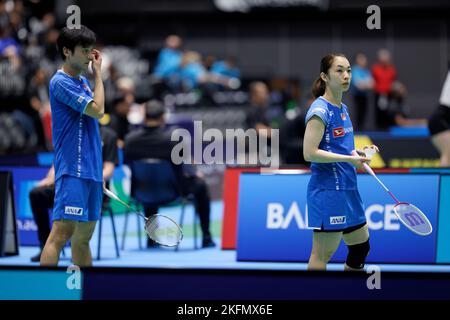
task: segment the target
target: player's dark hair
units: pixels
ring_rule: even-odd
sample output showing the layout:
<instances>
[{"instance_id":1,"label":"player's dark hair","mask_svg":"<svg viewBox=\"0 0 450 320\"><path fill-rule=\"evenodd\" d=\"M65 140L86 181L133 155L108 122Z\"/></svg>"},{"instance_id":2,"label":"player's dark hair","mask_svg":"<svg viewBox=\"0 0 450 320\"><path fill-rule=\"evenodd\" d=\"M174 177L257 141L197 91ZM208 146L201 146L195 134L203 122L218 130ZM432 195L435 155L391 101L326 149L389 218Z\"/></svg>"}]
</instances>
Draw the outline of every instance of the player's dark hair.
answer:
<instances>
[{"instance_id":1,"label":"player's dark hair","mask_svg":"<svg viewBox=\"0 0 450 320\"><path fill-rule=\"evenodd\" d=\"M347 57L343 54L339 53L330 53L325 56L321 59L320 68L320 73L324 73L327 74L333 63L335 58L338 57L342 57L346 58ZM315 99L321 96L325 93L326 88L326 84L324 80L319 76L314 82L312 88L312 93Z\"/></svg>"},{"instance_id":2,"label":"player's dark hair","mask_svg":"<svg viewBox=\"0 0 450 320\"><path fill-rule=\"evenodd\" d=\"M94 32L85 26L81 25L79 29L70 29L66 27L62 29L60 34L57 40L57 48L60 55L63 60L65 60L63 49L64 47L73 52L76 46L80 45L83 47L87 47L95 44L96 40L96 36Z\"/></svg>"}]
</instances>

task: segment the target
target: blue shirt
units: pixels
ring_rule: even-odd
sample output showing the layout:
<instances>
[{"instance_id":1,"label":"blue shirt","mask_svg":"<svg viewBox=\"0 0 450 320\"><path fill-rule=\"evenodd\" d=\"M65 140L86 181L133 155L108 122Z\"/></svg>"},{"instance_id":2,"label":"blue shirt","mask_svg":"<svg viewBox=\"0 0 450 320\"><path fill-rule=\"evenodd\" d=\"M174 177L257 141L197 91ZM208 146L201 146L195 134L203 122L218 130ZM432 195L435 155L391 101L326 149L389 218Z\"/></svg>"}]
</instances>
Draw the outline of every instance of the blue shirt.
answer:
<instances>
[{"instance_id":1,"label":"blue shirt","mask_svg":"<svg viewBox=\"0 0 450 320\"><path fill-rule=\"evenodd\" d=\"M225 61L217 61L212 65L211 69L211 73L213 73L236 78L240 78L240 73L239 69L235 68L231 68L227 65Z\"/></svg>"},{"instance_id":2,"label":"blue shirt","mask_svg":"<svg viewBox=\"0 0 450 320\"><path fill-rule=\"evenodd\" d=\"M205 69L200 63L194 62L193 63L189 63L185 65L182 69L180 73L181 78L184 84L190 89L197 87L199 83L200 78L206 74L206 70Z\"/></svg>"},{"instance_id":3,"label":"blue shirt","mask_svg":"<svg viewBox=\"0 0 450 320\"><path fill-rule=\"evenodd\" d=\"M173 73L177 72L180 66L182 58L182 53L180 50L176 50L168 48L163 48L158 56L157 63L154 70L155 75L161 78L165 78L169 77Z\"/></svg>"},{"instance_id":4,"label":"blue shirt","mask_svg":"<svg viewBox=\"0 0 450 320\"><path fill-rule=\"evenodd\" d=\"M50 81L49 89L52 118L52 133L55 156L54 164L55 168L55 181L63 175L68 175L80 178L91 179L99 182L103 182L102 173L102 147L99 127L97 119L91 117L84 114L86 107L93 99L93 95L87 78L80 76L79 80L68 75L61 70L58 70Z\"/></svg>"},{"instance_id":5,"label":"blue shirt","mask_svg":"<svg viewBox=\"0 0 450 320\"><path fill-rule=\"evenodd\" d=\"M14 47L16 54L18 54L20 50L20 46L19 45L14 38L10 37L5 37L7 38L0 39L0 56L3 56L5 52L5 49L11 46Z\"/></svg>"},{"instance_id":6,"label":"blue shirt","mask_svg":"<svg viewBox=\"0 0 450 320\"><path fill-rule=\"evenodd\" d=\"M356 95L367 95L367 94L369 90L361 90L355 86L357 85L355 84L362 82L367 82L372 80L372 78L370 70L366 68L362 68L357 65L356 65L352 67L352 72L351 91Z\"/></svg>"},{"instance_id":7,"label":"blue shirt","mask_svg":"<svg viewBox=\"0 0 450 320\"><path fill-rule=\"evenodd\" d=\"M322 97L318 97L311 105L305 119L306 124L313 116L317 116L322 120L325 125L325 132L319 145L319 149L334 153L346 155L351 155L351 152L355 149L354 142L353 126L349 115L347 106L344 103L340 108L332 104ZM320 189L339 190L357 190L356 169L352 164L346 162L318 163L311 163L312 176L310 182L310 186Z\"/></svg>"}]
</instances>

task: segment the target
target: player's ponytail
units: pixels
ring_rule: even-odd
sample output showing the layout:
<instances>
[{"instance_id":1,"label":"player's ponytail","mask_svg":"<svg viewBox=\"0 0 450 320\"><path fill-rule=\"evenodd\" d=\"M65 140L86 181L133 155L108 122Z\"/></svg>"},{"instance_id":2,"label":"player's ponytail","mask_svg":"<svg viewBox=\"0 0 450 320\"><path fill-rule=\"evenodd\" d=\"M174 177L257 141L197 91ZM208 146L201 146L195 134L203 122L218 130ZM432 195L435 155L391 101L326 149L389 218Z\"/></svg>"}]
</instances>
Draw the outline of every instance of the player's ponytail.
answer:
<instances>
[{"instance_id":1,"label":"player's ponytail","mask_svg":"<svg viewBox=\"0 0 450 320\"><path fill-rule=\"evenodd\" d=\"M334 61L335 57L342 57L346 58L344 54L340 54L330 53L325 56L321 59L320 68L320 73L328 74L328 72L332 65ZM315 99L321 96L325 93L326 87L326 82L319 76L314 82L312 88L312 93Z\"/></svg>"},{"instance_id":2,"label":"player's ponytail","mask_svg":"<svg viewBox=\"0 0 450 320\"><path fill-rule=\"evenodd\" d=\"M314 82L312 88L312 94L314 98L317 98L321 96L325 93L326 88L326 84L324 80L321 79L321 77L318 77Z\"/></svg>"}]
</instances>

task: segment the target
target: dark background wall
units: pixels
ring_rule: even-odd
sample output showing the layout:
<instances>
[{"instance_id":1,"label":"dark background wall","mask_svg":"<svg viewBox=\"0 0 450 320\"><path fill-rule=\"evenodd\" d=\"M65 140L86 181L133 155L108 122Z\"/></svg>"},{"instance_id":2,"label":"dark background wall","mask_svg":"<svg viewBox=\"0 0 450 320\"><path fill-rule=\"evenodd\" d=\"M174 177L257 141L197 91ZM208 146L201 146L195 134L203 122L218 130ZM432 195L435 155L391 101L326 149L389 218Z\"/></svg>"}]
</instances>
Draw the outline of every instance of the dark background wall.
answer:
<instances>
[{"instance_id":1,"label":"dark background wall","mask_svg":"<svg viewBox=\"0 0 450 320\"><path fill-rule=\"evenodd\" d=\"M370 64L375 61L377 50L384 47L391 50L398 72L398 77L408 88L407 104L411 109L411 117L427 117L436 106L447 70L450 56L449 46L450 34L450 3L440 1L416 1L415 6L408 6L403 1L381 3L381 30L370 30L365 26L368 16L365 5L356 5L348 1L330 1L329 11L305 7L282 9L256 9L247 14L219 12L209 1L143 1L90 1L82 0L77 2L82 12L82 22L92 27L107 44L124 44L137 47L151 60L169 33L176 33L183 37L186 48L221 57L230 54L237 56L244 77L251 78L287 77L301 80L304 96L318 73L320 57L329 52L344 52L352 62L355 53L362 52L368 56Z\"/></svg>"}]
</instances>

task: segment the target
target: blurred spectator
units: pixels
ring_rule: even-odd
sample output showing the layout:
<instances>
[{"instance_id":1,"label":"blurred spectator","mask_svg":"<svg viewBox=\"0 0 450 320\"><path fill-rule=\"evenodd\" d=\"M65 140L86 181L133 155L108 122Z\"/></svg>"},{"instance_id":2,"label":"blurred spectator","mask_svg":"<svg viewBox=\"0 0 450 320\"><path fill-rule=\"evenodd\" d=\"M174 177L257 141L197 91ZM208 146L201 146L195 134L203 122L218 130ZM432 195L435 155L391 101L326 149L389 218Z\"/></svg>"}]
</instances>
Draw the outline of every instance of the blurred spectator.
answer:
<instances>
[{"instance_id":1,"label":"blurred spectator","mask_svg":"<svg viewBox=\"0 0 450 320\"><path fill-rule=\"evenodd\" d=\"M29 104L30 106L28 114L33 120L35 126L38 139L38 144L43 147L50 149L52 145L51 124L51 113L49 97L49 89L48 87L49 79L48 75L44 69L37 69L32 78L28 90Z\"/></svg>"},{"instance_id":2,"label":"blurred spectator","mask_svg":"<svg viewBox=\"0 0 450 320\"><path fill-rule=\"evenodd\" d=\"M409 113L405 103L407 92L406 86L397 81L392 85L392 90L388 116L388 125L392 126L409 127L423 127L427 126L428 121L424 118L409 118Z\"/></svg>"},{"instance_id":3,"label":"blurred spectator","mask_svg":"<svg viewBox=\"0 0 450 320\"><path fill-rule=\"evenodd\" d=\"M193 166L189 165L174 165L171 159L171 152L176 143L171 140L171 134L164 129L165 119L164 121L165 108L159 101L153 100L146 103L145 107L146 113L146 118L145 127L131 133L125 138L124 157L124 162L129 164L133 161L142 159L151 158L162 159L170 161L174 166L174 170L177 176L180 188L185 195L193 194L196 213L199 215L203 238L202 247L214 247L215 245L210 232L210 195L205 181ZM158 207L144 207L146 216L155 215L158 211ZM148 246L152 246L155 244L148 238Z\"/></svg>"},{"instance_id":4,"label":"blurred spectator","mask_svg":"<svg viewBox=\"0 0 450 320\"><path fill-rule=\"evenodd\" d=\"M428 120L424 119L412 119L408 118L408 112L405 103L407 92L406 86L400 82L396 80L397 76L395 67L391 61L391 56L389 51L385 49L381 49L378 53L378 63L372 67L372 73L374 80L376 111L375 117L378 129L386 129L391 126L401 126L405 127L418 126L426 126Z\"/></svg>"},{"instance_id":5,"label":"blurred spectator","mask_svg":"<svg viewBox=\"0 0 450 320\"><path fill-rule=\"evenodd\" d=\"M9 18L8 13L6 10L5 3L4 1L0 1L0 31L6 29L6 28L9 24Z\"/></svg>"},{"instance_id":6,"label":"blurred spectator","mask_svg":"<svg viewBox=\"0 0 450 320\"><path fill-rule=\"evenodd\" d=\"M45 13L41 20L34 16L29 19L29 24L30 32L28 38L28 43L25 54L28 60L29 60L33 67L39 66L45 68L49 74L53 74L60 63L59 56L56 49L56 40L60 32L55 27L55 18L53 13ZM54 64L58 64L58 66L54 66Z\"/></svg>"},{"instance_id":7,"label":"blurred spectator","mask_svg":"<svg viewBox=\"0 0 450 320\"><path fill-rule=\"evenodd\" d=\"M127 117L130 125L135 126L141 126L144 122L145 117L145 113L144 106L135 102L135 84L132 78L126 77L120 77L115 83L118 96L119 95L123 95L129 105L129 109Z\"/></svg>"},{"instance_id":8,"label":"blurred spectator","mask_svg":"<svg viewBox=\"0 0 450 320\"><path fill-rule=\"evenodd\" d=\"M389 51L385 49L380 49L378 52L378 63L372 66L372 75L374 80L375 100L375 119L378 129L386 129L391 126L411 127L427 125L427 119L412 119L408 118L408 113L406 109L405 101L407 93L406 86L397 80L397 71L391 60L391 55Z\"/></svg>"},{"instance_id":9,"label":"blurred spectator","mask_svg":"<svg viewBox=\"0 0 450 320\"><path fill-rule=\"evenodd\" d=\"M203 62L203 66L204 66L206 70L211 71L212 66L213 66L216 61L217 60L215 56L209 55L208 55L204 57Z\"/></svg>"},{"instance_id":10,"label":"blurred spectator","mask_svg":"<svg viewBox=\"0 0 450 320\"><path fill-rule=\"evenodd\" d=\"M201 55L197 52L193 51L186 51L183 55L180 74L182 85L184 91L189 91L202 85L217 85L221 88L237 89L240 85L239 79L227 76L217 73L208 72L202 63Z\"/></svg>"},{"instance_id":11,"label":"blurred spectator","mask_svg":"<svg viewBox=\"0 0 450 320\"><path fill-rule=\"evenodd\" d=\"M194 88L198 87L201 84L207 82L207 71L201 62L201 56L198 52L192 51L188 51L183 54L182 58L180 75L184 91L189 91Z\"/></svg>"},{"instance_id":12,"label":"blurred spectator","mask_svg":"<svg viewBox=\"0 0 450 320\"><path fill-rule=\"evenodd\" d=\"M39 45L37 37L35 35L31 34L28 39L28 44L25 49L24 54L25 58L29 62L30 68L35 68L39 66L40 62L43 57L45 52L43 47Z\"/></svg>"},{"instance_id":13,"label":"blurred spectator","mask_svg":"<svg viewBox=\"0 0 450 320\"><path fill-rule=\"evenodd\" d=\"M60 32L56 29L49 29L45 34L45 40L44 44L45 50L45 56L49 59L54 62L59 60L60 56L57 50L56 42L58 38Z\"/></svg>"},{"instance_id":14,"label":"blurred spectator","mask_svg":"<svg viewBox=\"0 0 450 320\"><path fill-rule=\"evenodd\" d=\"M160 52L153 72L154 82L154 88L155 94L160 98L166 89L174 91L180 87L179 72L183 54L181 50L182 44L182 39L176 35L171 35L166 38L164 48Z\"/></svg>"},{"instance_id":15,"label":"blurred spectator","mask_svg":"<svg viewBox=\"0 0 450 320\"><path fill-rule=\"evenodd\" d=\"M214 62L211 67L210 72L214 74L217 74L225 76L231 78L235 78L240 79L241 75L239 70L236 64L236 58L232 56L228 56L225 60L222 60Z\"/></svg>"},{"instance_id":16,"label":"blurred spectator","mask_svg":"<svg viewBox=\"0 0 450 320\"><path fill-rule=\"evenodd\" d=\"M55 43L59 32L54 28L55 22L53 13L43 14L52 10L51 6L45 5L46 10L36 15L36 5L30 11L30 3L19 0L13 1L0 1L0 79L1 125L0 135L3 135L0 148L2 152L27 152L36 151L36 147L42 149L51 146L51 118L48 109L48 74L54 72L58 66L59 59L57 55Z\"/></svg>"},{"instance_id":17,"label":"blurred spectator","mask_svg":"<svg viewBox=\"0 0 450 320\"><path fill-rule=\"evenodd\" d=\"M371 70L374 81L375 101L375 116L376 126L380 129L386 129L389 125L389 104L392 97L392 86L396 79L397 75L396 69L391 60L391 53L386 49L380 49L378 52L378 62L374 65L373 65Z\"/></svg>"},{"instance_id":18,"label":"blurred spectator","mask_svg":"<svg viewBox=\"0 0 450 320\"><path fill-rule=\"evenodd\" d=\"M240 85L240 79L241 75L239 70L236 65L236 60L233 56L229 56L224 60L220 60L213 63L209 70L210 80L213 91L221 91L225 89L238 89Z\"/></svg>"},{"instance_id":19,"label":"blurred spectator","mask_svg":"<svg viewBox=\"0 0 450 320\"><path fill-rule=\"evenodd\" d=\"M5 28L0 28L0 56L7 57L14 55L15 56L19 55L20 47L19 43L11 36L11 31L10 27L3 27Z\"/></svg>"},{"instance_id":20,"label":"blurred spectator","mask_svg":"<svg viewBox=\"0 0 450 320\"><path fill-rule=\"evenodd\" d=\"M58 6L56 2L63 4L60 6L64 5L64 1L46 0L45 1L41 0L25 0L24 5L26 13L32 13L32 15L39 18L40 19L50 12L58 12ZM66 10L66 6L67 8L68 4L64 7L64 13ZM63 18L65 23L65 21L66 17L61 17Z\"/></svg>"},{"instance_id":21,"label":"blurred spectator","mask_svg":"<svg viewBox=\"0 0 450 320\"><path fill-rule=\"evenodd\" d=\"M135 90L135 85L134 81L130 77L124 76L119 78L118 78L115 83L116 89L118 94L129 95L130 95L134 96Z\"/></svg>"},{"instance_id":22,"label":"blurred spectator","mask_svg":"<svg viewBox=\"0 0 450 320\"><path fill-rule=\"evenodd\" d=\"M62 60L60 55L57 50L56 42L59 35L59 30L52 28L43 32L42 37L43 43L39 45L39 49L34 49L36 54L42 54L37 63L39 67L44 69L49 74L54 74L57 70L62 64ZM29 42L33 42L32 37Z\"/></svg>"},{"instance_id":23,"label":"blurred spectator","mask_svg":"<svg viewBox=\"0 0 450 320\"><path fill-rule=\"evenodd\" d=\"M280 126L280 154L283 164L299 164L307 166L309 163L305 161L303 157L303 140L306 126L304 122L305 120L305 113L299 110L296 115L293 119L286 119L284 123Z\"/></svg>"},{"instance_id":24,"label":"blurred spectator","mask_svg":"<svg viewBox=\"0 0 450 320\"><path fill-rule=\"evenodd\" d=\"M6 154L12 151L12 152L22 151L26 148L27 144L27 138L25 133L17 119L17 111L16 114L4 113L0 113L0 154ZM24 116L19 112L18 117Z\"/></svg>"},{"instance_id":25,"label":"blurred spectator","mask_svg":"<svg viewBox=\"0 0 450 320\"><path fill-rule=\"evenodd\" d=\"M264 153L268 155L269 148L271 141L271 127L269 115L270 97L268 86L264 82L259 81L250 83L250 104L246 111L246 123L247 129L255 129L257 133L257 147L247 148L246 152L249 158L247 163L252 164L257 155L250 151L255 150L259 156L259 154ZM260 143L261 138L265 139L266 143ZM245 155L237 155L241 157Z\"/></svg>"},{"instance_id":26,"label":"blurred spectator","mask_svg":"<svg viewBox=\"0 0 450 320\"><path fill-rule=\"evenodd\" d=\"M295 115L293 118L289 117L286 120L280 127L280 155L283 164L292 164L308 166L311 164L303 158L303 147L304 135L306 127L305 122L306 111L315 99L310 93L303 104L305 108L297 107L295 110Z\"/></svg>"},{"instance_id":27,"label":"blurred spectator","mask_svg":"<svg viewBox=\"0 0 450 320\"><path fill-rule=\"evenodd\" d=\"M128 120L128 114L130 110L130 102L126 95L120 94L113 99L113 111L110 116L110 122L108 126L117 134L118 142L119 147L123 147L125 136L129 133L130 129L130 124Z\"/></svg>"},{"instance_id":28,"label":"blurred spectator","mask_svg":"<svg viewBox=\"0 0 450 320\"><path fill-rule=\"evenodd\" d=\"M38 40L41 45L44 45L46 41L46 37L47 33L51 30L56 29L55 21L55 17L53 13L49 12L44 15L41 20L34 18L34 17L30 19L30 27L33 33L37 36Z\"/></svg>"},{"instance_id":29,"label":"blurred spectator","mask_svg":"<svg viewBox=\"0 0 450 320\"><path fill-rule=\"evenodd\" d=\"M24 24L22 17L17 10L10 13L10 19L11 35L13 38L19 42L23 42L27 39L28 32Z\"/></svg>"},{"instance_id":30,"label":"blurred spectator","mask_svg":"<svg viewBox=\"0 0 450 320\"><path fill-rule=\"evenodd\" d=\"M358 53L355 59L355 63L352 67L352 71L351 92L352 92L355 105L356 120L354 123L355 130L363 130L366 116L368 109L368 94L373 88L374 83L369 69L367 67L367 58L363 53Z\"/></svg>"},{"instance_id":31,"label":"blurred spectator","mask_svg":"<svg viewBox=\"0 0 450 320\"><path fill-rule=\"evenodd\" d=\"M270 95L271 103L280 106L285 113L288 118L292 119L296 116L299 103L301 96L301 83L297 80L285 78L277 78L279 77L271 79L270 86L271 90Z\"/></svg>"},{"instance_id":32,"label":"blurred spectator","mask_svg":"<svg viewBox=\"0 0 450 320\"><path fill-rule=\"evenodd\" d=\"M8 36L8 29L0 30L0 98L2 102L2 107L12 110L16 109L17 106L24 107L24 93L26 85L25 78L26 80L27 70L23 64L19 52L19 45L13 39Z\"/></svg>"},{"instance_id":33,"label":"blurred spectator","mask_svg":"<svg viewBox=\"0 0 450 320\"><path fill-rule=\"evenodd\" d=\"M270 135L270 129L266 132L264 131L271 128L270 125L270 120L267 115L270 104L270 99L269 90L267 86L264 82L258 81L250 83L250 105L247 111L246 119L246 123L248 128L253 128L257 130L259 134L266 135Z\"/></svg>"},{"instance_id":34,"label":"blurred spectator","mask_svg":"<svg viewBox=\"0 0 450 320\"><path fill-rule=\"evenodd\" d=\"M158 78L162 79L166 79L176 72L181 64L182 54L181 48L182 44L182 40L179 36L175 35L171 35L166 38L165 43L165 47L160 51L154 71L154 75Z\"/></svg>"}]
</instances>

